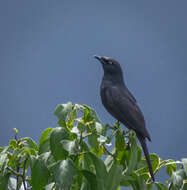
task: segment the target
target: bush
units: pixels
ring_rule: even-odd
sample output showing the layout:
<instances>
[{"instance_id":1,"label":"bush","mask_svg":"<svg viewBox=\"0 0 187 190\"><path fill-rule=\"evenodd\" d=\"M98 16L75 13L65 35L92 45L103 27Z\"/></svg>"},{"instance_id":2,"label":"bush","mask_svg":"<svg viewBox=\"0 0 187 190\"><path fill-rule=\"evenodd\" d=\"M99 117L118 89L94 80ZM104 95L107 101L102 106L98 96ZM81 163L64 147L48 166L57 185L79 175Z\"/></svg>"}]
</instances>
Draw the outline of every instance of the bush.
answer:
<instances>
[{"instance_id":1,"label":"bush","mask_svg":"<svg viewBox=\"0 0 187 190\"><path fill-rule=\"evenodd\" d=\"M149 173L145 158L142 155L142 151L137 142L135 133L131 131L123 131L117 122L112 126L102 124L95 111L91 108L85 105L74 104L70 103L58 105L54 113L58 118L58 127L54 128L48 128L43 131L38 145L31 137L18 138L18 130L15 128L15 138L9 141L9 145L5 147L0 147L0 190L18 190L20 189L47 190L120 190L120 187L127 186L134 190L153 190L154 186L159 190L164 190L168 189L177 190L187 188L187 158L177 162L170 160L163 160L155 154L150 154L153 170L155 175L164 166L169 178L166 185L159 182L152 182Z\"/></svg>"}]
</instances>

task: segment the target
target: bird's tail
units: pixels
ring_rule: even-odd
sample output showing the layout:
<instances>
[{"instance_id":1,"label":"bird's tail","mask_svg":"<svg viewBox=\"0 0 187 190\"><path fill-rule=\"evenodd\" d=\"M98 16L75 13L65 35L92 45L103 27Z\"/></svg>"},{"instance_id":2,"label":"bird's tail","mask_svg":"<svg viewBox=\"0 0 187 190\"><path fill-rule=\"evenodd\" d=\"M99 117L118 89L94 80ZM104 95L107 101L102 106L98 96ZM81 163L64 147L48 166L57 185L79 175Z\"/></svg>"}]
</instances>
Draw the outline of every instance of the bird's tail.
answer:
<instances>
[{"instance_id":1,"label":"bird's tail","mask_svg":"<svg viewBox=\"0 0 187 190\"><path fill-rule=\"evenodd\" d=\"M147 162L150 174L153 181L154 182L155 181L152 167L150 159L148 150L145 137L140 136L142 135L137 134L137 137L139 140L143 149L144 154Z\"/></svg>"}]
</instances>

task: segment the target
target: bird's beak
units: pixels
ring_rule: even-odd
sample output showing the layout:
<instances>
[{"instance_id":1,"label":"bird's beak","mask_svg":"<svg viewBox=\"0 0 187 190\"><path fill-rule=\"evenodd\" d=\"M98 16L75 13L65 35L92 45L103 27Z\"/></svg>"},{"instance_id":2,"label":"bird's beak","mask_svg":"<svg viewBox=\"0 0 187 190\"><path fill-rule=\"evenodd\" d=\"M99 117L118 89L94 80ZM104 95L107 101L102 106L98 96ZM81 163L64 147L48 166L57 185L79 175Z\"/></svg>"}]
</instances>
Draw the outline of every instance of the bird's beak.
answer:
<instances>
[{"instance_id":1,"label":"bird's beak","mask_svg":"<svg viewBox=\"0 0 187 190\"><path fill-rule=\"evenodd\" d=\"M102 64L106 64L105 59L105 57L94 55L94 59L95 57L98 61L99 60L100 63Z\"/></svg>"},{"instance_id":2,"label":"bird's beak","mask_svg":"<svg viewBox=\"0 0 187 190\"><path fill-rule=\"evenodd\" d=\"M93 57L100 61L102 60L102 57L100 56L94 55Z\"/></svg>"},{"instance_id":3,"label":"bird's beak","mask_svg":"<svg viewBox=\"0 0 187 190\"><path fill-rule=\"evenodd\" d=\"M107 60L110 58L104 56L100 56L94 55L94 59L95 57L98 61L99 60L100 63L103 64L107 64Z\"/></svg>"}]
</instances>

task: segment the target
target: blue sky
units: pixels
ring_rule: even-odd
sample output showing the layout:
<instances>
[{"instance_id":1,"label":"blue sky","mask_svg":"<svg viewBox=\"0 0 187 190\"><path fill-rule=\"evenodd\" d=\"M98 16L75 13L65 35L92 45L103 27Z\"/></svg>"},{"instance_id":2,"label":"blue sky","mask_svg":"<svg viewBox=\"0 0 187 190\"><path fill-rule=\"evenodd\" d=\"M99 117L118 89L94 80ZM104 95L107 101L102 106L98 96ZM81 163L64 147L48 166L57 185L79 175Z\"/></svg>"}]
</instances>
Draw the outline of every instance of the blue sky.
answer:
<instances>
[{"instance_id":1,"label":"blue sky","mask_svg":"<svg viewBox=\"0 0 187 190\"><path fill-rule=\"evenodd\" d=\"M70 101L74 103L87 104L95 109L104 123L111 123L115 120L106 112L101 103L99 92L99 88L103 72L100 64L91 56L98 54L116 58L121 64L124 71L124 77L127 85L138 101L146 120L147 126L152 138L152 143L147 143L151 152L155 152L165 159L169 158L180 159L187 156L186 146L187 142L186 134L187 112L187 92L186 88L187 80L187 27L186 22L187 14L186 9L187 1L168 0L146 1L108 0L98 1L82 0L74 1L56 0L52 1L40 0L27 1L23 0L15 1L6 0L0 2L0 88L1 95L0 102L0 124L1 128L0 145L6 145L9 139L14 137L13 127L19 128L20 136L29 136L38 141L41 131L50 126L56 127L56 119L53 112L57 104Z\"/></svg>"}]
</instances>

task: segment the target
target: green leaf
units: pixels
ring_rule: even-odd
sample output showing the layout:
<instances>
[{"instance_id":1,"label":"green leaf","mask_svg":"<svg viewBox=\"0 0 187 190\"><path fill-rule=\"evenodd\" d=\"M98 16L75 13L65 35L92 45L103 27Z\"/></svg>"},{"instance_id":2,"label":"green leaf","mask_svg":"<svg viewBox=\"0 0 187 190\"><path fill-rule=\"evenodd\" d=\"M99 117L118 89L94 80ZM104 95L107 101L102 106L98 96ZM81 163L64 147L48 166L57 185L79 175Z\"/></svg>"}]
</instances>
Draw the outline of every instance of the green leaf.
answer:
<instances>
[{"instance_id":1,"label":"green leaf","mask_svg":"<svg viewBox=\"0 0 187 190\"><path fill-rule=\"evenodd\" d=\"M136 168L138 159L138 148L136 140L133 136L130 136L130 141L131 145L130 152L130 160L128 165L127 174L131 174L134 169Z\"/></svg>"},{"instance_id":2,"label":"green leaf","mask_svg":"<svg viewBox=\"0 0 187 190\"><path fill-rule=\"evenodd\" d=\"M134 180L131 184L132 184L137 187L137 190L144 189L146 189L146 184L142 176L138 176L134 171L131 175L132 176Z\"/></svg>"},{"instance_id":3,"label":"green leaf","mask_svg":"<svg viewBox=\"0 0 187 190\"><path fill-rule=\"evenodd\" d=\"M91 147L94 151L96 153L98 153L99 149L99 144L97 139L98 137L96 133L95 134L95 130L89 137L88 135L88 141Z\"/></svg>"},{"instance_id":4,"label":"green leaf","mask_svg":"<svg viewBox=\"0 0 187 190\"><path fill-rule=\"evenodd\" d=\"M86 126L83 122L82 119L79 119L78 122L77 127L80 132L84 132L86 130Z\"/></svg>"},{"instance_id":5,"label":"green leaf","mask_svg":"<svg viewBox=\"0 0 187 190\"><path fill-rule=\"evenodd\" d=\"M51 165L55 163L54 157L52 156L51 152L47 152L40 154L40 157L43 161L46 167L49 168L50 166Z\"/></svg>"},{"instance_id":6,"label":"green leaf","mask_svg":"<svg viewBox=\"0 0 187 190\"><path fill-rule=\"evenodd\" d=\"M24 146L30 148L31 148L37 151L39 150L37 144L32 138L28 137L24 138Z\"/></svg>"},{"instance_id":7,"label":"green leaf","mask_svg":"<svg viewBox=\"0 0 187 190\"><path fill-rule=\"evenodd\" d=\"M55 166L54 173L54 179L58 188L65 189L69 189L71 185L74 181L73 177L74 177L76 173L76 169L72 160L70 159L66 159L68 160L64 160L56 164L58 165Z\"/></svg>"},{"instance_id":8,"label":"green leaf","mask_svg":"<svg viewBox=\"0 0 187 190\"><path fill-rule=\"evenodd\" d=\"M71 110L68 120L67 125L69 128L73 128L72 127L77 115L77 110L75 105L72 109L72 112Z\"/></svg>"},{"instance_id":9,"label":"green leaf","mask_svg":"<svg viewBox=\"0 0 187 190\"><path fill-rule=\"evenodd\" d=\"M50 175L49 171L46 166L44 161L41 155L38 157L36 157L32 156L31 159L32 164L31 165L31 178L32 188L35 190L45 190L45 186L49 183L48 182Z\"/></svg>"},{"instance_id":10,"label":"green leaf","mask_svg":"<svg viewBox=\"0 0 187 190\"><path fill-rule=\"evenodd\" d=\"M53 129L54 128L49 128L45 129L42 133L40 137L39 146L39 154L43 154L42 153L50 151L50 135Z\"/></svg>"},{"instance_id":11,"label":"green leaf","mask_svg":"<svg viewBox=\"0 0 187 190\"><path fill-rule=\"evenodd\" d=\"M107 171L109 171L113 164L114 160L114 158L110 155L108 156L107 156L104 162L106 167ZM113 154L113 153L112 152L112 154Z\"/></svg>"},{"instance_id":12,"label":"green leaf","mask_svg":"<svg viewBox=\"0 0 187 190\"><path fill-rule=\"evenodd\" d=\"M9 143L9 147L14 150L16 147L17 149L17 141L15 140L10 140Z\"/></svg>"},{"instance_id":13,"label":"green leaf","mask_svg":"<svg viewBox=\"0 0 187 190\"><path fill-rule=\"evenodd\" d=\"M1 152L0 155L0 173L4 176L6 173L6 169L8 166L8 161L9 161L7 153L3 152Z\"/></svg>"},{"instance_id":14,"label":"green leaf","mask_svg":"<svg viewBox=\"0 0 187 190\"><path fill-rule=\"evenodd\" d=\"M95 167L97 179L99 187L100 188L102 188L104 190L106 186L105 182L106 184L106 181L107 173L105 165L102 160L97 157L97 156L90 152L89 154L88 152L88 154L92 160L93 163Z\"/></svg>"},{"instance_id":15,"label":"green leaf","mask_svg":"<svg viewBox=\"0 0 187 190\"><path fill-rule=\"evenodd\" d=\"M123 175L121 180L120 183L121 186L132 186L130 185L134 182L134 178L131 176L127 175ZM133 190L134 190L134 189L133 188Z\"/></svg>"},{"instance_id":16,"label":"green leaf","mask_svg":"<svg viewBox=\"0 0 187 190\"><path fill-rule=\"evenodd\" d=\"M82 105L84 106L84 119L86 122L94 120L95 121L101 123L101 122L98 116L97 115L97 114L94 109L93 109L90 107L86 105Z\"/></svg>"},{"instance_id":17,"label":"green leaf","mask_svg":"<svg viewBox=\"0 0 187 190\"><path fill-rule=\"evenodd\" d=\"M152 183L148 180L149 176L149 171L146 160L141 155L142 150L138 145L135 133L131 131L127 132L120 129L119 123L115 123L113 128L108 125L102 125L95 111L88 106L77 104L73 105L70 101L66 104L58 105L54 113L58 118L58 122L61 127L54 128L48 128L42 132L38 146L32 138L27 137L18 139L17 135L18 131L15 128L15 139L9 141L9 146L5 147L0 147L0 190L16 189L16 185L17 181L14 174L9 169L22 173L24 162L28 158L26 165L26 177L28 186L31 185L34 190L56 189L71 190L120 190L120 186L124 186L134 190L153 190L154 188L158 190L164 190L169 189L163 184L158 182ZM150 154L150 158L152 163L154 173L157 173L162 167L166 167L166 171L171 178L166 182L172 184L171 190L183 190L187 189L187 158L182 159L182 161L162 160L157 154ZM108 144L112 145L113 142L113 147L107 147L113 156L109 155L104 146ZM19 178L17 188L21 190L22 184L22 178ZM130 148L128 148L124 138L130 139ZM177 171L178 166L182 167Z\"/></svg>"},{"instance_id":18,"label":"green leaf","mask_svg":"<svg viewBox=\"0 0 187 190\"><path fill-rule=\"evenodd\" d=\"M72 141L68 140L62 140L61 142L62 146L69 154L70 155L76 155L78 153L79 149L78 147L79 145L77 140Z\"/></svg>"},{"instance_id":19,"label":"green leaf","mask_svg":"<svg viewBox=\"0 0 187 190\"><path fill-rule=\"evenodd\" d=\"M45 190L53 190L53 189L55 185L55 183L53 182L49 184L45 187Z\"/></svg>"},{"instance_id":20,"label":"green leaf","mask_svg":"<svg viewBox=\"0 0 187 190\"><path fill-rule=\"evenodd\" d=\"M116 139L115 143L116 151L124 151L126 145L123 133L121 133L123 132L118 130L116 134Z\"/></svg>"},{"instance_id":21,"label":"green leaf","mask_svg":"<svg viewBox=\"0 0 187 190\"><path fill-rule=\"evenodd\" d=\"M157 190L168 190L168 187L161 183L157 182L155 182L155 184L157 188Z\"/></svg>"},{"instance_id":22,"label":"green leaf","mask_svg":"<svg viewBox=\"0 0 187 190\"><path fill-rule=\"evenodd\" d=\"M89 185L89 189L92 190L97 190L95 189L99 190L101 190L103 189L99 189L99 187L97 183L97 179L95 174L91 172L86 170L83 170L81 171L83 175L87 180Z\"/></svg>"},{"instance_id":23,"label":"green leaf","mask_svg":"<svg viewBox=\"0 0 187 190\"><path fill-rule=\"evenodd\" d=\"M120 180L121 182L123 168L120 166L114 163L110 170L109 169L108 175L106 181L106 189L109 190L115 190L120 184Z\"/></svg>"},{"instance_id":24,"label":"green leaf","mask_svg":"<svg viewBox=\"0 0 187 190\"><path fill-rule=\"evenodd\" d=\"M107 140L107 137L106 137L102 135L100 135L97 139L100 144L104 144Z\"/></svg>"},{"instance_id":25,"label":"green leaf","mask_svg":"<svg viewBox=\"0 0 187 190\"><path fill-rule=\"evenodd\" d=\"M110 133L107 137L108 140L107 141L108 144L110 144L112 140L116 135L118 131L119 130L113 130L112 133ZM111 127L109 125L105 125L105 126L107 129Z\"/></svg>"},{"instance_id":26,"label":"green leaf","mask_svg":"<svg viewBox=\"0 0 187 190\"><path fill-rule=\"evenodd\" d=\"M187 180L184 180L183 183L182 189L185 190L187 189Z\"/></svg>"},{"instance_id":27,"label":"green leaf","mask_svg":"<svg viewBox=\"0 0 187 190\"><path fill-rule=\"evenodd\" d=\"M107 127L102 125L101 123L97 122L95 122L95 126L97 133L98 134L104 136L106 136Z\"/></svg>"},{"instance_id":28,"label":"green leaf","mask_svg":"<svg viewBox=\"0 0 187 190\"><path fill-rule=\"evenodd\" d=\"M124 151L116 151L115 154L117 162L117 164L121 165L125 168L123 169L126 169L130 161L130 150L126 149L122 150Z\"/></svg>"},{"instance_id":29,"label":"green leaf","mask_svg":"<svg viewBox=\"0 0 187 190\"><path fill-rule=\"evenodd\" d=\"M175 160L170 160L172 159L166 161L168 162L165 164L166 168L166 171L169 176L171 176L173 172L177 170L177 164L173 161Z\"/></svg>"},{"instance_id":30,"label":"green leaf","mask_svg":"<svg viewBox=\"0 0 187 190\"><path fill-rule=\"evenodd\" d=\"M10 176L8 183L8 189L11 190L16 190L17 186L17 180L15 178L11 177ZM24 190L24 188L21 178L19 178L18 181L18 189L20 190Z\"/></svg>"},{"instance_id":31,"label":"green leaf","mask_svg":"<svg viewBox=\"0 0 187 190\"><path fill-rule=\"evenodd\" d=\"M82 156L82 160L81 161L82 167L84 170L93 171L93 167L94 167L92 160L89 154L83 154Z\"/></svg>"},{"instance_id":32,"label":"green leaf","mask_svg":"<svg viewBox=\"0 0 187 190\"><path fill-rule=\"evenodd\" d=\"M26 141L25 143L22 143L26 146L17 146L19 147L15 149L12 154L12 158L15 164L16 164L15 160L20 160L22 158L27 156L28 155L36 155L37 153L37 151L35 149L31 148L29 148L27 143ZM25 145L26 143L27 145Z\"/></svg>"},{"instance_id":33,"label":"green leaf","mask_svg":"<svg viewBox=\"0 0 187 190\"><path fill-rule=\"evenodd\" d=\"M68 114L70 114L72 110L73 106L71 102L66 103L68 104L61 104L57 106L54 113L58 118L61 122L64 127L66 125L66 121Z\"/></svg>"},{"instance_id":34,"label":"green leaf","mask_svg":"<svg viewBox=\"0 0 187 190\"><path fill-rule=\"evenodd\" d=\"M87 180L83 178L80 188L80 190L91 190L90 187L90 186Z\"/></svg>"},{"instance_id":35,"label":"green leaf","mask_svg":"<svg viewBox=\"0 0 187 190\"><path fill-rule=\"evenodd\" d=\"M43 142L44 143L40 145L42 146L39 147L39 154L40 154L50 151L50 138L47 139L47 140Z\"/></svg>"},{"instance_id":36,"label":"green leaf","mask_svg":"<svg viewBox=\"0 0 187 190\"><path fill-rule=\"evenodd\" d=\"M148 175L149 171L149 170L146 159L145 158L144 156L143 158L138 164L138 170L136 172L141 175L145 175L147 173ZM159 167L160 159L158 156L158 155L152 153L150 154L149 154L153 170L153 172L156 172L157 171ZM146 179L150 176L146 175L145 180L148 180Z\"/></svg>"},{"instance_id":37,"label":"green leaf","mask_svg":"<svg viewBox=\"0 0 187 190\"><path fill-rule=\"evenodd\" d=\"M81 135L80 131L77 126L73 126L75 127L72 127L70 134L70 140L73 140L79 138L80 140Z\"/></svg>"},{"instance_id":38,"label":"green leaf","mask_svg":"<svg viewBox=\"0 0 187 190\"><path fill-rule=\"evenodd\" d=\"M0 190L9 190L8 187L8 183L10 175L9 173L4 174L0 172Z\"/></svg>"},{"instance_id":39,"label":"green leaf","mask_svg":"<svg viewBox=\"0 0 187 190\"><path fill-rule=\"evenodd\" d=\"M13 129L17 135L18 131L19 132L17 128L13 128Z\"/></svg>"},{"instance_id":40,"label":"green leaf","mask_svg":"<svg viewBox=\"0 0 187 190\"><path fill-rule=\"evenodd\" d=\"M57 162L57 160L60 160L64 159L66 158L68 154L66 150L64 150L61 143L59 143L63 140L68 139L68 135L69 136L64 128L58 127L54 129L53 130L50 136L50 147L52 154Z\"/></svg>"},{"instance_id":41,"label":"green leaf","mask_svg":"<svg viewBox=\"0 0 187 190\"><path fill-rule=\"evenodd\" d=\"M187 158L183 158L182 161L183 166L184 170L184 171L187 177Z\"/></svg>"},{"instance_id":42,"label":"green leaf","mask_svg":"<svg viewBox=\"0 0 187 190\"><path fill-rule=\"evenodd\" d=\"M147 184L147 190L154 190L153 184Z\"/></svg>"},{"instance_id":43,"label":"green leaf","mask_svg":"<svg viewBox=\"0 0 187 190\"><path fill-rule=\"evenodd\" d=\"M80 142L81 150L85 152L89 152L89 150L90 152L89 147L85 141L82 141Z\"/></svg>"},{"instance_id":44,"label":"green leaf","mask_svg":"<svg viewBox=\"0 0 187 190\"><path fill-rule=\"evenodd\" d=\"M185 179L186 175L185 177L185 173L184 170L180 169L177 171L172 173L171 180L175 189L177 190L181 188L183 183L183 179Z\"/></svg>"},{"instance_id":45,"label":"green leaf","mask_svg":"<svg viewBox=\"0 0 187 190\"><path fill-rule=\"evenodd\" d=\"M129 177L129 175L125 175L123 176L121 181L120 184L122 186L132 186L133 190L146 190L147 188L147 186L144 180L141 176L139 176L134 172L133 171Z\"/></svg>"}]
</instances>

